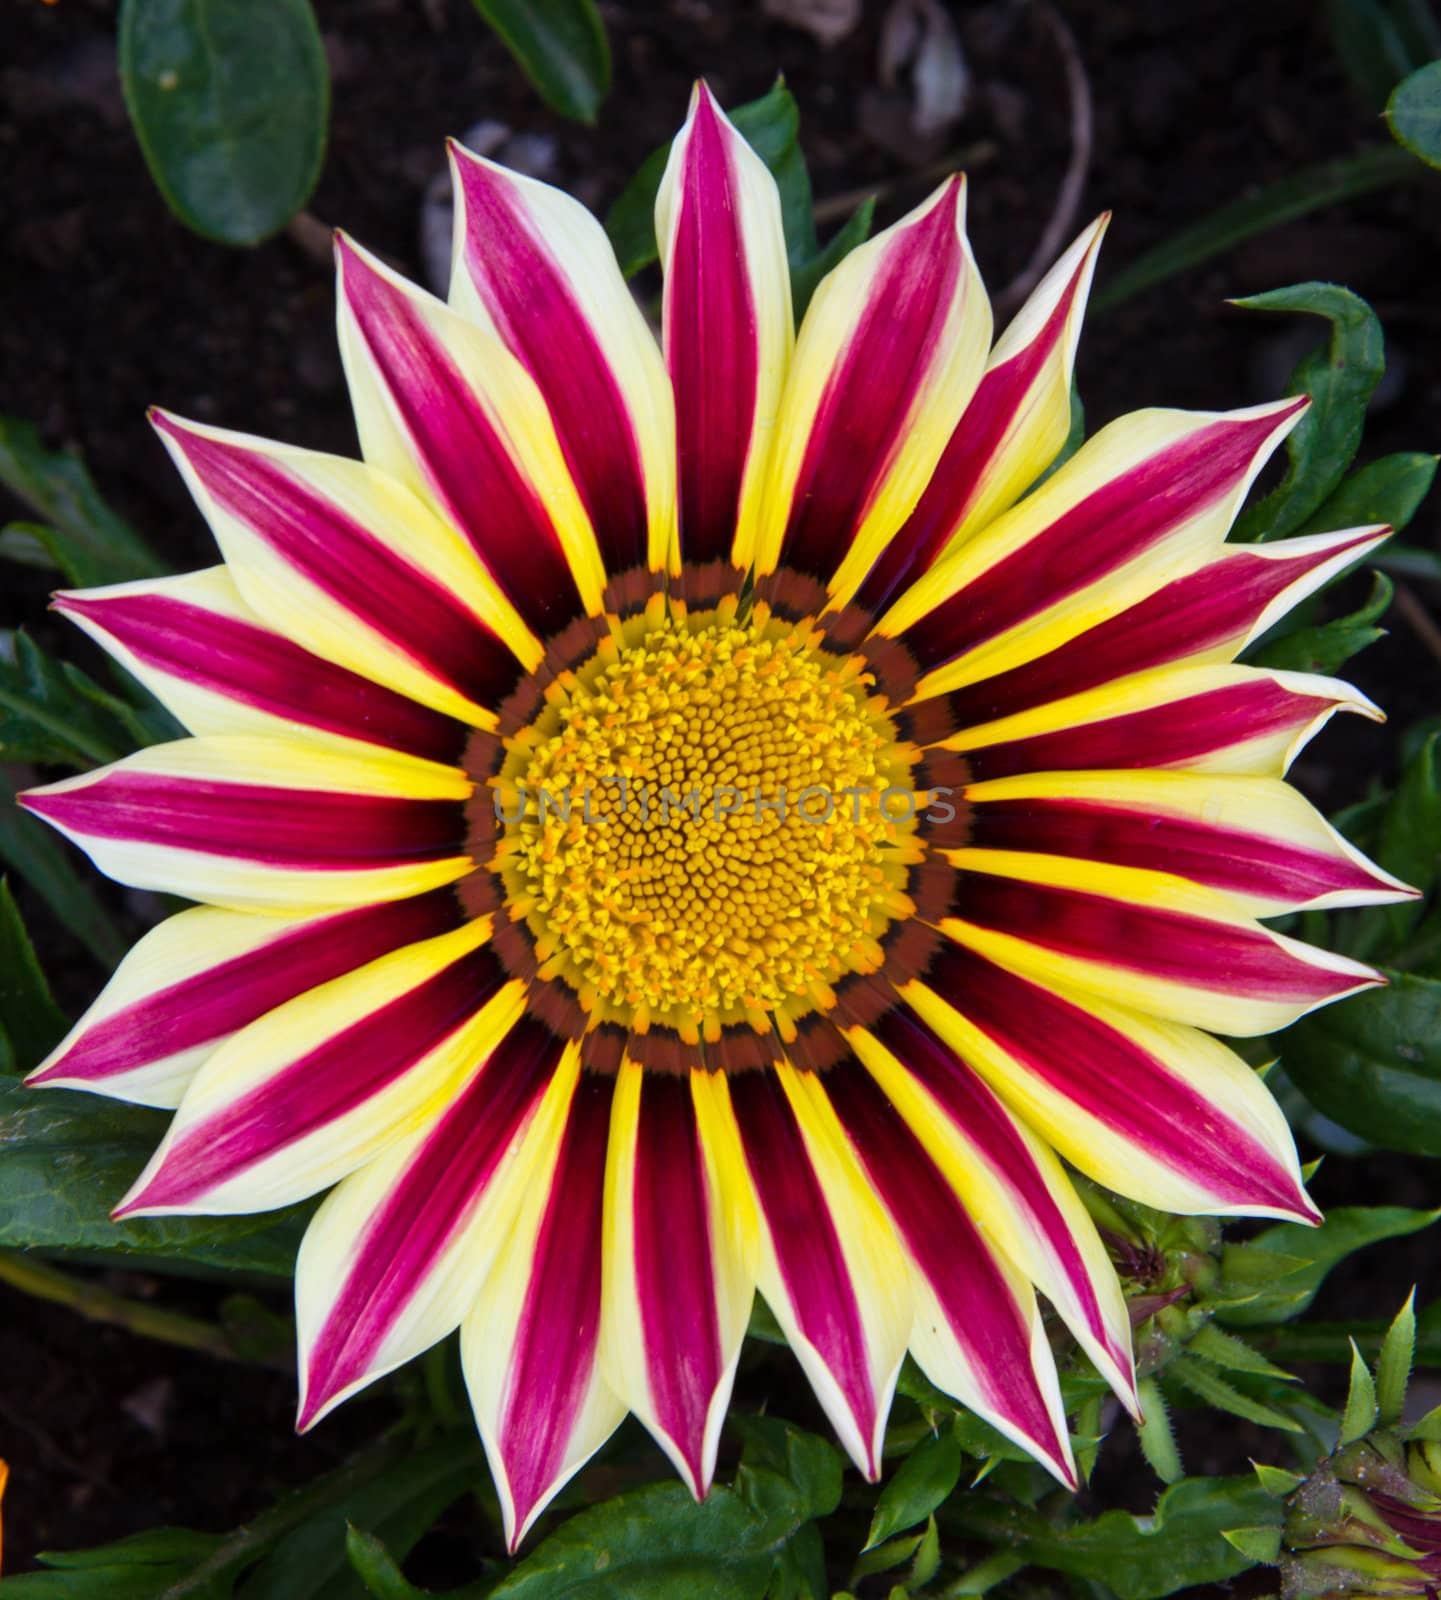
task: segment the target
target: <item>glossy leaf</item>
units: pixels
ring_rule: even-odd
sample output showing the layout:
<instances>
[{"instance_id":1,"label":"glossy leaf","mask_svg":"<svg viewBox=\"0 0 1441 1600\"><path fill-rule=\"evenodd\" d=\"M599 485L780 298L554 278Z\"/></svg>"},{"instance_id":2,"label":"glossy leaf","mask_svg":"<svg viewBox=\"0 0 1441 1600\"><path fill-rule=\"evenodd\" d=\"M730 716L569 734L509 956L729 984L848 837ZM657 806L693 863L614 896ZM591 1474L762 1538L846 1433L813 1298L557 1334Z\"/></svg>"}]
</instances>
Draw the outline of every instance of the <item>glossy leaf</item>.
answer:
<instances>
[{"instance_id":1,"label":"glossy leaf","mask_svg":"<svg viewBox=\"0 0 1441 1600\"><path fill-rule=\"evenodd\" d=\"M1288 392L1310 394L1312 405L1285 440L1289 466L1281 484L1239 517L1233 536L1240 541L1277 539L1300 530L1339 485L1359 447L1367 404L1384 370L1384 347L1380 322L1364 300L1341 286L1311 282L1234 301L1242 309L1278 312L1300 312L1323 317L1332 324L1328 344L1304 358L1293 375Z\"/></svg>"},{"instance_id":2,"label":"glossy leaf","mask_svg":"<svg viewBox=\"0 0 1441 1600\"><path fill-rule=\"evenodd\" d=\"M28 1072L44 1058L65 1033L69 1023L53 999L7 880L0 878L0 1070Z\"/></svg>"},{"instance_id":3,"label":"glossy leaf","mask_svg":"<svg viewBox=\"0 0 1441 1600\"><path fill-rule=\"evenodd\" d=\"M1433 167L1441 167L1441 61L1433 61L1410 75L1395 88L1386 106L1387 121L1394 138L1408 150Z\"/></svg>"},{"instance_id":4,"label":"glossy leaf","mask_svg":"<svg viewBox=\"0 0 1441 1600\"><path fill-rule=\"evenodd\" d=\"M38 1560L52 1570L8 1576L3 1580L6 1600L101 1600L154 1600L186 1577L220 1545L222 1536L165 1527L148 1530L106 1546L84 1551L42 1553ZM198 1600L227 1600L230 1585L218 1582L193 1592Z\"/></svg>"},{"instance_id":5,"label":"glossy leaf","mask_svg":"<svg viewBox=\"0 0 1441 1600\"><path fill-rule=\"evenodd\" d=\"M1287 1321L1305 1311L1332 1268L1355 1251L1380 1241L1414 1233L1435 1223L1441 1212L1391 1207L1339 1207L1331 1210L1319 1228L1297 1223L1276 1224L1243 1245L1228 1245L1223 1253L1221 1287L1212 1295L1219 1319L1229 1326L1255 1326Z\"/></svg>"},{"instance_id":6,"label":"glossy leaf","mask_svg":"<svg viewBox=\"0 0 1441 1600\"><path fill-rule=\"evenodd\" d=\"M1289 1077L1316 1108L1349 1131L1384 1149L1441 1157L1441 980L1410 973L1393 973L1388 987L1370 990L1329 1011L1324 1018L1305 1018L1280 1036L1282 1056Z\"/></svg>"},{"instance_id":7,"label":"glossy leaf","mask_svg":"<svg viewBox=\"0 0 1441 1600\"><path fill-rule=\"evenodd\" d=\"M170 209L192 230L221 244L255 245L280 230L306 202L318 179L324 154L329 110L329 81L324 49L309 0L125 0L119 20L119 61L125 101L151 175Z\"/></svg>"},{"instance_id":8,"label":"glossy leaf","mask_svg":"<svg viewBox=\"0 0 1441 1600\"><path fill-rule=\"evenodd\" d=\"M133 1181L159 1141L169 1117L163 1112L63 1090L36 1091L11 1080L0 1082L0 1247L80 1250L176 1259L236 1271L289 1277L304 1222L299 1209L249 1217L139 1218L113 1223L107 1214Z\"/></svg>"},{"instance_id":9,"label":"glossy leaf","mask_svg":"<svg viewBox=\"0 0 1441 1600\"><path fill-rule=\"evenodd\" d=\"M553 109L574 120L593 124L611 83L611 58L605 27L593 0L472 0L476 8L498 35L532 84Z\"/></svg>"},{"instance_id":10,"label":"glossy leaf","mask_svg":"<svg viewBox=\"0 0 1441 1600\"><path fill-rule=\"evenodd\" d=\"M1368 848L1380 865L1428 897L1441 879L1441 734L1428 736L1403 769L1401 780L1374 822ZM1335 946L1359 960L1395 961L1399 966L1414 966L1412 936L1426 913L1427 901L1419 899L1355 912L1335 919L1338 930Z\"/></svg>"},{"instance_id":11,"label":"glossy leaf","mask_svg":"<svg viewBox=\"0 0 1441 1600\"><path fill-rule=\"evenodd\" d=\"M11 653L8 659L0 653L0 760L83 769L115 760L134 747L134 740L103 707L110 698L79 669L50 659L23 631L10 636Z\"/></svg>"},{"instance_id":12,"label":"glossy leaf","mask_svg":"<svg viewBox=\"0 0 1441 1600\"><path fill-rule=\"evenodd\" d=\"M1326 0L1326 16L1334 55L1370 110L1382 111L1393 88L1415 66L1402 35L1379 0Z\"/></svg>"},{"instance_id":13,"label":"glossy leaf","mask_svg":"<svg viewBox=\"0 0 1441 1600\"><path fill-rule=\"evenodd\" d=\"M48 450L34 425L20 418L0 416L0 481L38 514L45 526L32 527L36 538L44 542L57 567L73 585L93 586L156 575L165 570L160 560L100 495L83 460L75 453Z\"/></svg>"},{"instance_id":14,"label":"glossy leaf","mask_svg":"<svg viewBox=\"0 0 1441 1600\"><path fill-rule=\"evenodd\" d=\"M948 1498L958 1482L962 1464L962 1452L953 1430L947 1427L922 1439L885 1486L877 1500L865 1548L871 1549L898 1532L916 1526Z\"/></svg>"}]
</instances>

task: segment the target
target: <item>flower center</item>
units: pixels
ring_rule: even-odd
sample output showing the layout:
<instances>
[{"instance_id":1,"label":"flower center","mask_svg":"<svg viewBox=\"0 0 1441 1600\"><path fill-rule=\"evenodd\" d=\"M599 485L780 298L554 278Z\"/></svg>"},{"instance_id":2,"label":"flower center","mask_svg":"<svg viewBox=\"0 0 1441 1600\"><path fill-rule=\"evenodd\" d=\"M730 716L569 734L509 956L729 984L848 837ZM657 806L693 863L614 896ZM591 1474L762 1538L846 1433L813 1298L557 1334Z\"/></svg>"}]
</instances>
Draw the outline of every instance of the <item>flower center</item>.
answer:
<instances>
[{"instance_id":1,"label":"flower center","mask_svg":"<svg viewBox=\"0 0 1441 1600\"><path fill-rule=\"evenodd\" d=\"M864 660L820 649L815 628L772 619L762 606L748 623L736 623L734 603L721 610L627 629L625 644L606 642L512 743L494 798L505 831L496 860L512 911L526 916L545 975L566 978L589 1011L637 1030L663 1023L692 1040L739 1021L767 1031L776 1012L793 1016L829 1003L829 986L848 971L873 971L883 959L878 936L914 908L903 891L908 865L920 856L909 770L916 752L900 744Z\"/></svg>"}]
</instances>

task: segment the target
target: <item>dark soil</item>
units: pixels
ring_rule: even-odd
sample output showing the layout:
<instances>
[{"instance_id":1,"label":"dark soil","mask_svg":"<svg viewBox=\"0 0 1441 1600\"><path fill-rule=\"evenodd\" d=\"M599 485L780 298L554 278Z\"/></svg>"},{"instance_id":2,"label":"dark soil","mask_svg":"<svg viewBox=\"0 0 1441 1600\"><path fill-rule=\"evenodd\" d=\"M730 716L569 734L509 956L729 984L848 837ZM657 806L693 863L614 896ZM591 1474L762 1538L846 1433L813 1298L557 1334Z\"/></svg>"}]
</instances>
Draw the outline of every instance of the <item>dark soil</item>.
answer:
<instances>
[{"instance_id":1,"label":"dark soil","mask_svg":"<svg viewBox=\"0 0 1441 1600\"><path fill-rule=\"evenodd\" d=\"M0 252L0 408L35 419L50 442L83 449L102 488L178 569L212 562L210 539L143 417L147 404L329 450L355 449L334 336L329 266L288 236L249 252L208 245L174 222L150 182L127 124L114 67L112 0L8 0L0 24L0 164L5 194ZM596 131L567 125L538 102L466 0L317 0L333 71L332 147L311 210L420 277L419 219L426 186L443 165L442 139L487 118L537 140L545 175L603 210L644 156L680 122L692 79L704 73L725 104L757 97L781 70L798 98L818 199L877 187L886 221L922 197L946 148L969 150L971 232L983 271L998 290L1023 267L1050 216L1072 144L1064 75L1053 36L1021 5L953 4L973 79L969 111L943 148L895 138L893 106L876 82L882 0L867 0L863 22L834 49L765 16L757 0L603 4L615 56L615 88ZM286 1376L229 1366L84 1323L70 1313L0 1290L0 1453L12 1468L5 1510L7 1571L26 1570L37 1549L84 1547L158 1523L229 1529L354 1447L377 1415L355 1405L302 1442L291 1435L292 1383ZM1078 226L1104 207L1116 212L1099 277L1251 186L1384 138L1332 56L1315 0L1063 0L1096 96L1095 147ZM1441 433L1441 318L1434 291L1441 232L1433 187L1383 193L1281 229L1095 320L1083 344L1079 376L1091 426L1143 405L1231 408L1279 394L1298 351L1294 329L1228 309L1224 298L1318 277L1344 282L1374 301L1388 328L1394 376L1375 415L1366 452L1434 448ZM1328 735L1299 778L1328 807L1390 772L1396 729L1436 709L1436 661L1403 620L1390 638L1354 664L1355 680L1392 711L1391 733L1368 726ZM1374 1250L1334 1280L1317 1311L1334 1316L1387 1312L1426 1269L1433 1246L1412 1240ZM1438 1190L1434 1167L1395 1159L1328 1163L1317 1184L1320 1200L1422 1204ZM56 644L63 634L43 610L45 575L5 569L12 616ZM1230 1427L1197 1431L1193 1466L1241 1471L1257 1440ZM83 1004L101 976L57 937L48 942L66 1004ZM1436 546L1435 501L1407 537ZM174 1288L121 1275L127 1293L176 1295ZM208 1313L215 1296L191 1285L178 1302Z\"/></svg>"}]
</instances>

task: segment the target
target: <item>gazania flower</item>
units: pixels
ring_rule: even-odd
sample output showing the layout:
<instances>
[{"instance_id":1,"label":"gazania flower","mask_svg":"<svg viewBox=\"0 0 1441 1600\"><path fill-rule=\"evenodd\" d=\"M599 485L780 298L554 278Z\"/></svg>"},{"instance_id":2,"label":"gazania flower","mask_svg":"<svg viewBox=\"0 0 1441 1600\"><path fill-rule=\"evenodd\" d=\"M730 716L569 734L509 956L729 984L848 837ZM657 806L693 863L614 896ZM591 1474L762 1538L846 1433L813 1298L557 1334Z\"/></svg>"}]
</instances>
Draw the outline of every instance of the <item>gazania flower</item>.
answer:
<instances>
[{"instance_id":1,"label":"gazania flower","mask_svg":"<svg viewBox=\"0 0 1441 1600\"><path fill-rule=\"evenodd\" d=\"M1228 549L1232 515L1303 401L1219 414L1145 411L1108 426L1041 483L1067 432L1072 358L1104 218L1072 245L999 340L964 232L961 178L843 261L794 331L778 191L703 88L670 155L656 213L666 283L658 347L595 221L572 199L455 148L458 226L449 305L413 288L347 239L339 240L339 327L364 464L158 416L154 421L217 536L225 564L190 576L62 595L56 603L168 704L192 735L26 797L119 881L200 901L148 934L34 1081L177 1108L169 1133L116 1215L252 1212L327 1191L297 1261L302 1426L454 1330L513 1542L630 1410L704 1494L755 1290L766 1298L849 1453L874 1478L896 1372L908 1349L929 1376L1073 1484L1076 1477L1038 1290L1128 1406L1136 1403L1126 1313L1113 1268L1061 1164L1166 1210L1313 1218L1284 1120L1249 1066L1203 1030L1256 1035L1378 980L1368 968L1270 932L1258 916L1404 896L1281 781L1290 758L1337 709L1375 710L1342 682L1230 664L1248 639L1385 535L1373 528Z\"/></svg>"}]
</instances>

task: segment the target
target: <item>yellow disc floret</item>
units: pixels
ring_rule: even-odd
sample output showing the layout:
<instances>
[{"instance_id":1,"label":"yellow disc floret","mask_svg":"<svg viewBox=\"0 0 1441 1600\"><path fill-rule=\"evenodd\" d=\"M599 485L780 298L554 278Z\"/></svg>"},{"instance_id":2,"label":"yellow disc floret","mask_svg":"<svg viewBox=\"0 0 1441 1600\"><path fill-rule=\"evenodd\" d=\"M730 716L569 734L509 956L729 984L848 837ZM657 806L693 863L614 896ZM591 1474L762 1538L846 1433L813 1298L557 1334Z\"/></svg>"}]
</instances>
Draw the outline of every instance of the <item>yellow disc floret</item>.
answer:
<instances>
[{"instance_id":1,"label":"yellow disc floret","mask_svg":"<svg viewBox=\"0 0 1441 1600\"><path fill-rule=\"evenodd\" d=\"M899 744L862 659L819 649L814 630L771 620L760 607L756 618L738 625L729 611L661 622L626 645L606 645L514 745L495 795L505 834L498 861L512 909L525 915L549 974L567 978L591 1010L638 1028L664 1022L691 1038L741 1020L766 1029L775 1014L795 1015L825 1001L830 985L848 971L873 969L882 959L877 935L911 907L902 890L907 864L917 858L909 764L914 752Z\"/></svg>"}]
</instances>

